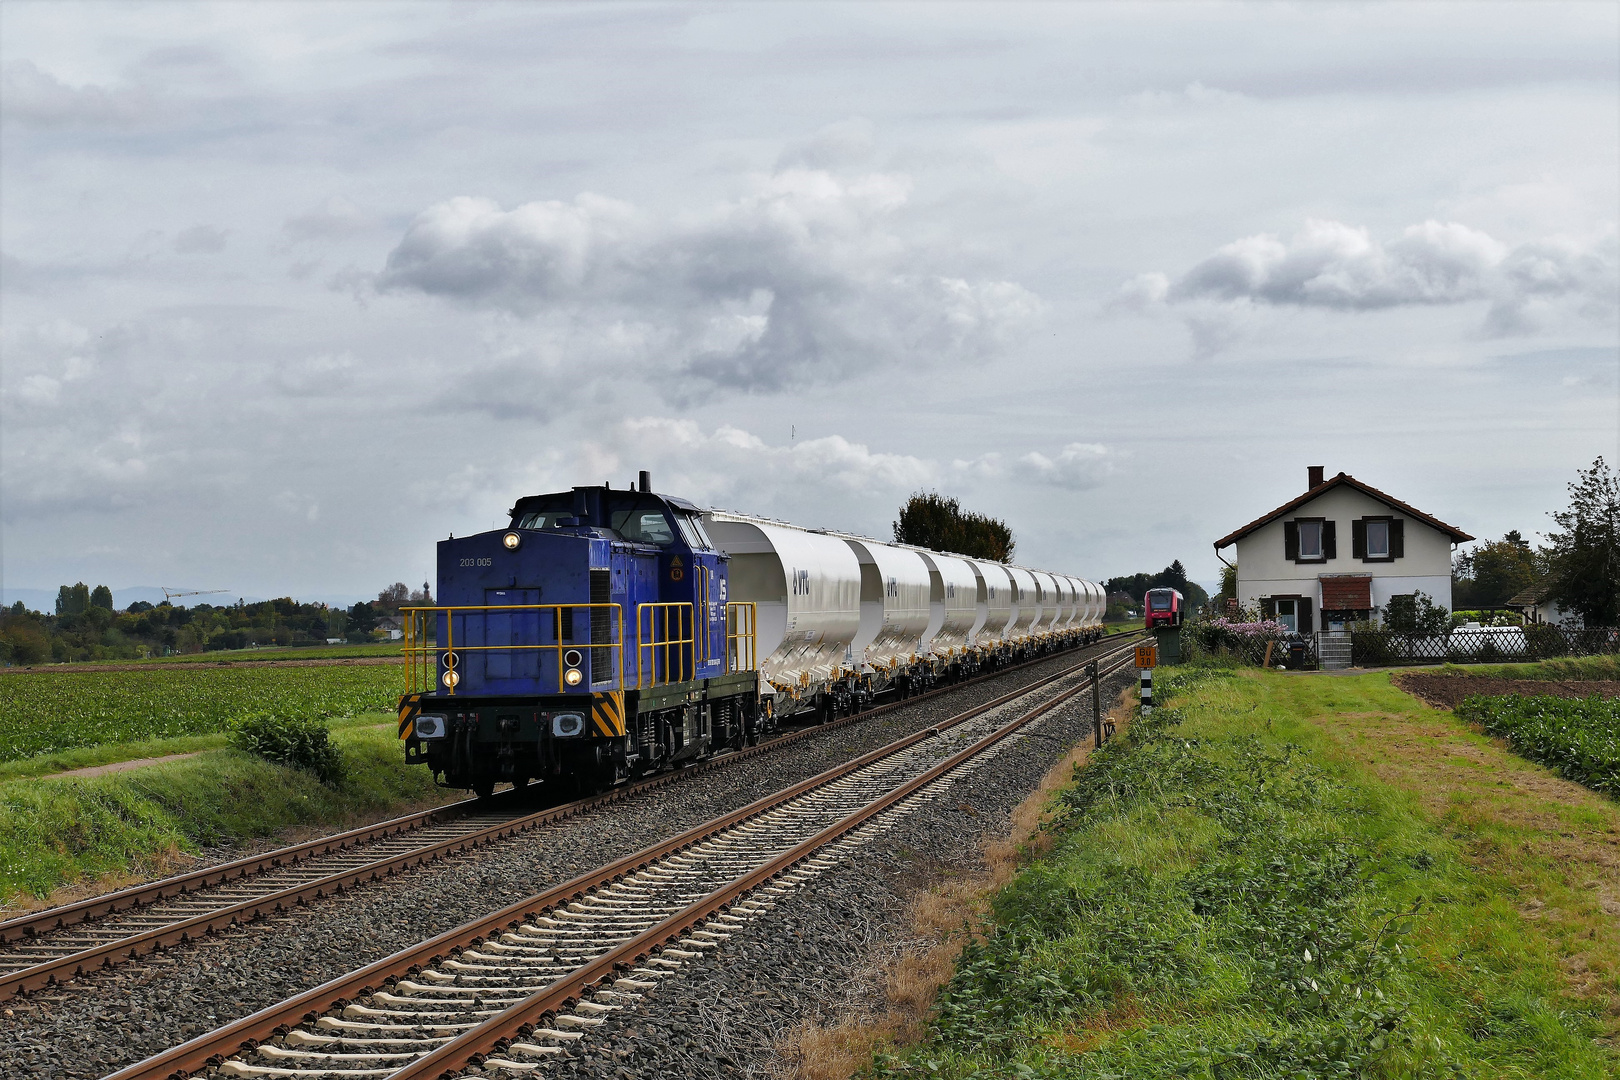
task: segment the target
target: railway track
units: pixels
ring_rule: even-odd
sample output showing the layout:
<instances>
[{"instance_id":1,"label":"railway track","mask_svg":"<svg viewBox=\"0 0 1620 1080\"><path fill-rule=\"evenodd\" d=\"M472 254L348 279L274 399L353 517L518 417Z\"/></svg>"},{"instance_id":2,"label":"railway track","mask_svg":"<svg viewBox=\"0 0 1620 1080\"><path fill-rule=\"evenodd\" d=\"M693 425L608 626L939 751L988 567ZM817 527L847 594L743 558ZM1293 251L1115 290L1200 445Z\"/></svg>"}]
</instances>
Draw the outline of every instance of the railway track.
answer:
<instances>
[{"instance_id":1,"label":"railway track","mask_svg":"<svg viewBox=\"0 0 1620 1080\"><path fill-rule=\"evenodd\" d=\"M402 1080L460 1076L469 1067L483 1073L529 1073L618 1011L630 1008L688 962L722 946L731 935L768 912L777 900L886 828L885 812L940 794L952 773L979 766L1004 742L1092 685L1081 664L970 709L755 802L115 1073L108 1080L158 1080L202 1074L214 1077L391 1077ZM1097 680L1130 662L1128 645L1098 656Z\"/></svg>"},{"instance_id":2,"label":"railway track","mask_svg":"<svg viewBox=\"0 0 1620 1080\"><path fill-rule=\"evenodd\" d=\"M188 942L413 868L602 807L612 802L785 747L797 741L1053 659L1049 656L780 737L682 769L627 784L593 797L535 811L520 808L516 793L506 793L491 800L468 800L71 904L0 922L0 998L47 988L91 971ZM1087 657L1122 640L1114 637L1077 652ZM1040 687L1060 676L1050 676L1031 685Z\"/></svg>"}]
</instances>

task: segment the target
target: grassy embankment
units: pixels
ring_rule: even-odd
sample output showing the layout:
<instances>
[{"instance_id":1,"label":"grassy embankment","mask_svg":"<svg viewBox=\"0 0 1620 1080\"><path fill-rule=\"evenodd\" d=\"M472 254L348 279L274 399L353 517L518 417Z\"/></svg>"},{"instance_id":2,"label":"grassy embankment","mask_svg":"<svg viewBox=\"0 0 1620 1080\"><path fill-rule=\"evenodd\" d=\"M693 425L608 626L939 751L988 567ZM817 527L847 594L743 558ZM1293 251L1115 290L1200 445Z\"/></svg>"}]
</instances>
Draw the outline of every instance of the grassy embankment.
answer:
<instances>
[{"instance_id":1,"label":"grassy embankment","mask_svg":"<svg viewBox=\"0 0 1620 1080\"><path fill-rule=\"evenodd\" d=\"M31 672L0 677L0 903L9 905L92 879L104 887L184 864L180 854L268 835L299 826L329 829L457 796L434 789L425 769L404 766L391 709L399 684L399 670L391 666L271 668L179 668L110 672ZM324 720L344 760L344 780L324 786L311 775L225 748L230 719L257 708ZM88 766L202 751L191 758L92 777L51 775Z\"/></svg>"},{"instance_id":2,"label":"grassy embankment","mask_svg":"<svg viewBox=\"0 0 1620 1080\"><path fill-rule=\"evenodd\" d=\"M192 758L93 777L43 777L0 781L0 903L17 907L69 884L97 882L99 891L139 877L184 868L184 855L212 845L232 844L302 826L326 831L462 796L434 788L426 769L405 767L391 717L371 715L336 724L331 737L343 756L345 778L334 786L323 785L313 775L231 749L211 750Z\"/></svg>"},{"instance_id":3,"label":"grassy embankment","mask_svg":"<svg viewBox=\"0 0 1620 1080\"><path fill-rule=\"evenodd\" d=\"M1386 674L1331 678L1174 668L1158 680L1174 707L1133 728L1092 758L1060 796L1048 850L993 897L987 933L963 950L922 1041L878 1058L871 1071L880 1076L978 1077L1613 1076L1620 1072L1620 857L1620 805L1562 780L1392 687Z\"/></svg>"}]
</instances>

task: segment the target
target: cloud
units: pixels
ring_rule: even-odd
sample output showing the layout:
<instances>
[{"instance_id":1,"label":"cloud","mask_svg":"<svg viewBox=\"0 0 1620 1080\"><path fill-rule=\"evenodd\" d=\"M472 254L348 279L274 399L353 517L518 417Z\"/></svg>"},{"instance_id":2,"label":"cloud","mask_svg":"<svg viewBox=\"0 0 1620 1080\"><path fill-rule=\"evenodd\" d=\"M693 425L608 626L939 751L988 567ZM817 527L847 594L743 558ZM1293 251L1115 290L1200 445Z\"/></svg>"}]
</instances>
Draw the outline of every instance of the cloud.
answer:
<instances>
[{"instance_id":1,"label":"cloud","mask_svg":"<svg viewBox=\"0 0 1620 1080\"><path fill-rule=\"evenodd\" d=\"M47 127L123 125L137 119L147 106L144 94L136 90L111 90L96 85L69 86L28 60L19 60L7 65L0 79L0 116L33 126Z\"/></svg>"},{"instance_id":2,"label":"cloud","mask_svg":"<svg viewBox=\"0 0 1620 1080\"><path fill-rule=\"evenodd\" d=\"M783 517L805 525L886 531L887 515L911 492L927 489L948 491L981 502L1012 487L1032 486L1081 491L1099 488L1115 470L1118 453L1102 444L1072 442L1051 456L1035 451L1013 460L993 450L971 460L942 460L909 454L885 452L838 434L795 440L783 431L774 441L730 423L709 430L692 420L649 416L623 420L579 453L573 467L559 474L590 478L633 477L638 469L651 469L658 490L679 492L701 504Z\"/></svg>"},{"instance_id":3,"label":"cloud","mask_svg":"<svg viewBox=\"0 0 1620 1080\"><path fill-rule=\"evenodd\" d=\"M819 169L836 169L863 165L871 159L876 149L875 128L871 122L862 118L854 118L825 126L808 138L792 144L779 156L777 166L778 170L798 168Z\"/></svg>"},{"instance_id":4,"label":"cloud","mask_svg":"<svg viewBox=\"0 0 1620 1080\"><path fill-rule=\"evenodd\" d=\"M173 246L176 252L182 254L217 254L225 249L227 234L226 230L203 224L199 224L186 229L176 235Z\"/></svg>"},{"instance_id":5,"label":"cloud","mask_svg":"<svg viewBox=\"0 0 1620 1080\"><path fill-rule=\"evenodd\" d=\"M1076 491L1090 490L1100 486L1114 469L1114 454L1102 444L1074 442L1066 445L1054 459L1037 452L1031 452L1016 460L1016 469L1028 478L1050 485Z\"/></svg>"},{"instance_id":6,"label":"cloud","mask_svg":"<svg viewBox=\"0 0 1620 1080\"><path fill-rule=\"evenodd\" d=\"M772 444L753 433L729 424L706 433L695 421L645 416L621 423L610 451L611 468L627 474L638 467L636 462L655 461L660 470L673 470L673 474L661 480L661 489L696 492L695 497L718 503L731 502L740 508L761 504L767 491L797 490L844 497L890 496L939 482L939 464L909 455L878 452L838 435Z\"/></svg>"},{"instance_id":7,"label":"cloud","mask_svg":"<svg viewBox=\"0 0 1620 1080\"><path fill-rule=\"evenodd\" d=\"M817 169L788 168L757 178L745 195L704 212L665 218L618 200L587 192L570 201L529 202L509 210L488 199L461 196L427 208L412 222L375 282L380 291L418 291L472 306L601 329L596 349L610 360L651 367L677 397L693 375L707 383L747 390L779 389L903 360L916 365L982 359L1004 349L1036 320L1044 306L1036 295L1015 282L974 279L949 271L938 255L904 236L899 220L911 192L908 178L887 173L845 177Z\"/></svg>"},{"instance_id":8,"label":"cloud","mask_svg":"<svg viewBox=\"0 0 1620 1080\"><path fill-rule=\"evenodd\" d=\"M293 243L319 240L338 239L365 231L374 225L374 221L352 202L340 196L333 196L319 206L299 215L286 219L283 224L283 231Z\"/></svg>"},{"instance_id":9,"label":"cloud","mask_svg":"<svg viewBox=\"0 0 1620 1080\"><path fill-rule=\"evenodd\" d=\"M1358 312L1417 306L1453 305L1482 300L1488 304L1486 327L1492 333L1518 333L1534 327L1539 310L1556 301L1572 302L1586 317L1613 318L1620 260L1613 230L1584 242L1559 237L1511 247L1481 231L1455 222L1424 221L1384 244L1374 240L1366 228L1314 218L1287 240L1275 234L1256 234L1225 245L1174 280L1160 272L1136 275L1117 290L1110 306L1141 311L1162 305L1205 305L1207 309L1189 319L1216 327L1229 321L1206 306L1261 305Z\"/></svg>"}]
</instances>

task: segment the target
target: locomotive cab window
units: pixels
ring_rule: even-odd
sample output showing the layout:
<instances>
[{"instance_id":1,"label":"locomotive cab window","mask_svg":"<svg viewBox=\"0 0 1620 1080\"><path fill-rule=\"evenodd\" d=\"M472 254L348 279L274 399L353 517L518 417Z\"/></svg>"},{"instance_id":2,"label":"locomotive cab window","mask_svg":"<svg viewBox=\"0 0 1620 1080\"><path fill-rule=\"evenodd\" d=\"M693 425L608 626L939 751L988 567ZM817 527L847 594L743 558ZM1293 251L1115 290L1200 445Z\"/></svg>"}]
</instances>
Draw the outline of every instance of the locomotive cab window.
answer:
<instances>
[{"instance_id":1,"label":"locomotive cab window","mask_svg":"<svg viewBox=\"0 0 1620 1080\"><path fill-rule=\"evenodd\" d=\"M540 530L560 528L560 520L574 518L572 497L564 495L543 498L525 499L512 515L511 528Z\"/></svg>"},{"instance_id":2,"label":"locomotive cab window","mask_svg":"<svg viewBox=\"0 0 1620 1080\"><path fill-rule=\"evenodd\" d=\"M1156 611L1166 611L1170 610L1171 604L1171 597L1168 593L1152 592L1149 596L1150 609Z\"/></svg>"},{"instance_id":3,"label":"locomotive cab window","mask_svg":"<svg viewBox=\"0 0 1620 1080\"><path fill-rule=\"evenodd\" d=\"M689 547L700 550L710 548L711 546L696 517L688 514L678 514L676 518L682 537Z\"/></svg>"},{"instance_id":4,"label":"locomotive cab window","mask_svg":"<svg viewBox=\"0 0 1620 1080\"><path fill-rule=\"evenodd\" d=\"M674 535L664 514L657 511L635 510L613 512L610 527L627 541L663 546L673 543Z\"/></svg>"}]
</instances>

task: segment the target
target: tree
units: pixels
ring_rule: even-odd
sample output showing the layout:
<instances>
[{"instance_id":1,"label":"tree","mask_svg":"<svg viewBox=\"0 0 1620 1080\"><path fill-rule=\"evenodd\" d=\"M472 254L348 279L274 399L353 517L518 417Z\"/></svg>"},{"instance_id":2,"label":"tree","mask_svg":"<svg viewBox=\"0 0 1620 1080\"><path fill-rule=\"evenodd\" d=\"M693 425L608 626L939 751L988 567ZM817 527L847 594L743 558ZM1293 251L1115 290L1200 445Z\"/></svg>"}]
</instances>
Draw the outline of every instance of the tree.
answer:
<instances>
[{"instance_id":1,"label":"tree","mask_svg":"<svg viewBox=\"0 0 1620 1080\"><path fill-rule=\"evenodd\" d=\"M1235 565L1223 564L1221 572L1221 587L1219 598L1223 602L1228 599L1235 599L1237 595L1237 569Z\"/></svg>"},{"instance_id":2,"label":"tree","mask_svg":"<svg viewBox=\"0 0 1620 1080\"><path fill-rule=\"evenodd\" d=\"M893 523L894 538L898 542L942 552L949 552L1003 563L1010 562L1016 543L1011 530L1002 520L963 510L957 499L934 492L916 492L899 509L899 520Z\"/></svg>"},{"instance_id":3,"label":"tree","mask_svg":"<svg viewBox=\"0 0 1620 1080\"><path fill-rule=\"evenodd\" d=\"M106 585L98 585L90 594L88 600L89 606L99 608L109 612L113 610L114 602L111 590Z\"/></svg>"},{"instance_id":4,"label":"tree","mask_svg":"<svg viewBox=\"0 0 1620 1080\"><path fill-rule=\"evenodd\" d=\"M1588 627L1620 625L1620 481L1601 456L1569 486L1570 504L1565 510L1550 513L1560 531L1548 534L1548 596L1562 607L1579 614Z\"/></svg>"},{"instance_id":5,"label":"tree","mask_svg":"<svg viewBox=\"0 0 1620 1080\"><path fill-rule=\"evenodd\" d=\"M430 583L424 582L421 590L416 591L412 591L409 597L409 603L413 605L430 605L433 603L430 586Z\"/></svg>"},{"instance_id":6,"label":"tree","mask_svg":"<svg viewBox=\"0 0 1620 1080\"><path fill-rule=\"evenodd\" d=\"M1530 587L1542 576L1537 557L1529 544L1517 530L1509 530L1500 541L1487 542L1467 553L1459 554L1453 566L1453 601L1457 608L1493 608L1503 606L1508 599Z\"/></svg>"},{"instance_id":7,"label":"tree","mask_svg":"<svg viewBox=\"0 0 1620 1080\"><path fill-rule=\"evenodd\" d=\"M375 623L375 614L371 604L366 602L358 602L348 611L346 622L346 636L350 642L359 643L369 642Z\"/></svg>"},{"instance_id":8,"label":"tree","mask_svg":"<svg viewBox=\"0 0 1620 1080\"><path fill-rule=\"evenodd\" d=\"M1384 610L1383 625L1387 629L1401 633L1424 636L1434 636L1446 633L1450 626L1450 614L1444 606L1436 605L1429 596L1421 591L1410 594L1392 595Z\"/></svg>"},{"instance_id":9,"label":"tree","mask_svg":"<svg viewBox=\"0 0 1620 1080\"><path fill-rule=\"evenodd\" d=\"M1184 566L1177 559L1169 566L1154 574L1140 573L1112 578L1106 582L1105 589L1110 594L1121 592L1128 594L1134 603L1141 604L1148 589L1164 587L1174 588L1182 592L1189 611L1198 610L1208 603L1208 593L1201 586L1188 580Z\"/></svg>"},{"instance_id":10,"label":"tree","mask_svg":"<svg viewBox=\"0 0 1620 1080\"><path fill-rule=\"evenodd\" d=\"M72 586L60 586L56 603L56 615L76 615L84 613L90 602L89 588L81 581Z\"/></svg>"},{"instance_id":11,"label":"tree","mask_svg":"<svg viewBox=\"0 0 1620 1080\"><path fill-rule=\"evenodd\" d=\"M410 589L402 582L398 582L379 591L377 603L388 611L394 611L410 600Z\"/></svg>"}]
</instances>

